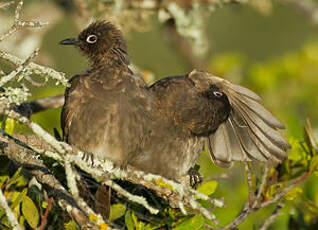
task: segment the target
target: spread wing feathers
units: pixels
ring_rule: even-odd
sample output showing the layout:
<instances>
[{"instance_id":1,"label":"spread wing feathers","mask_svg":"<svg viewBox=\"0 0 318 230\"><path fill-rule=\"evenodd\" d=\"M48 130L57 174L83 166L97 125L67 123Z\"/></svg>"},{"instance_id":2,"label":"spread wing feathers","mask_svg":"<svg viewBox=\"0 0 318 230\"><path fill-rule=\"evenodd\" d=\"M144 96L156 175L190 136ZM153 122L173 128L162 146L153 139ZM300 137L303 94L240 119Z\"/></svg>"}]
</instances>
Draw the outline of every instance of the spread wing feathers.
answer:
<instances>
[{"instance_id":1,"label":"spread wing feathers","mask_svg":"<svg viewBox=\"0 0 318 230\"><path fill-rule=\"evenodd\" d=\"M290 147L289 143L285 140L277 130L285 128L283 124L259 103L262 98L249 89L234 84L226 80L201 71L201 74L205 74L210 84L213 84L226 94L231 104L231 112L227 120L219 126L215 133L209 136L208 141L210 156L215 163L223 167L230 167L232 161L250 161L255 159L261 161L266 161L270 159L276 161L280 161L286 157L286 152Z\"/></svg>"}]
</instances>

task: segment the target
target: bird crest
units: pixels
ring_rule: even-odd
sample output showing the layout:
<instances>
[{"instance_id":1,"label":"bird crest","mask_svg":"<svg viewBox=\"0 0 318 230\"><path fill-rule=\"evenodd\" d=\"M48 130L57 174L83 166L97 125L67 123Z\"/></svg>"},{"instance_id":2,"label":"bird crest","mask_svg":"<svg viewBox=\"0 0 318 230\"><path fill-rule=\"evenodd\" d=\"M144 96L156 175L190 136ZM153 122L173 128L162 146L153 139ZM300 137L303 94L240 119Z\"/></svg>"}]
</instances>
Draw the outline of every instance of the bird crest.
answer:
<instances>
[{"instance_id":1,"label":"bird crest","mask_svg":"<svg viewBox=\"0 0 318 230\"><path fill-rule=\"evenodd\" d=\"M95 67L109 65L109 66L114 65L129 64L129 60L128 55L126 44L123 38L121 31L116 28L113 24L104 20L99 20L92 23L79 34L77 38L70 38L62 40L59 44L66 45L73 45L79 48L82 53L87 57L92 64L93 68Z\"/></svg>"}]
</instances>

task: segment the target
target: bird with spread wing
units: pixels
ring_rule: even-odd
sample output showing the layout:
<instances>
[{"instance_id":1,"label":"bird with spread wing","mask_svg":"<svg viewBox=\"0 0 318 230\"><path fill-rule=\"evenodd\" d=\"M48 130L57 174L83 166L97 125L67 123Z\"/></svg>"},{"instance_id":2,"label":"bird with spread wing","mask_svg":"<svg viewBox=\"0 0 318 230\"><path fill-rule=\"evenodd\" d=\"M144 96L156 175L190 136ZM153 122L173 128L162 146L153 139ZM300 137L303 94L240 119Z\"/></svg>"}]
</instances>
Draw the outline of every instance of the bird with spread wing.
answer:
<instances>
[{"instance_id":1,"label":"bird with spread wing","mask_svg":"<svg viewBox=\"0 0 318 230\"><path fill-rule=\"evenodd\" d=\"M285 126L267 110L262 106L260 97L250 90L203 71L195 70L183 76L166 77L149 86L139 77L135 76L129 67L129 61L126 44L121 33L113 24L103 21L96 21L83 30L77 38L72 38L61 41L62 45L74 45L87 57L91 64L89 71L76 75L70 80L71 86L66 90L64 107L62 112L61 123L65 141L101 160L106 159L112 160L116 165L123 167L130 165L140 170L161 175L174 180L178 180L189 172L195 163L202 150L207 147L212 160L216 164L223 167L229 167L233 161L280 161L286 157L286 151L291 147L278 131Z\"/></svg>"}]
</instances>

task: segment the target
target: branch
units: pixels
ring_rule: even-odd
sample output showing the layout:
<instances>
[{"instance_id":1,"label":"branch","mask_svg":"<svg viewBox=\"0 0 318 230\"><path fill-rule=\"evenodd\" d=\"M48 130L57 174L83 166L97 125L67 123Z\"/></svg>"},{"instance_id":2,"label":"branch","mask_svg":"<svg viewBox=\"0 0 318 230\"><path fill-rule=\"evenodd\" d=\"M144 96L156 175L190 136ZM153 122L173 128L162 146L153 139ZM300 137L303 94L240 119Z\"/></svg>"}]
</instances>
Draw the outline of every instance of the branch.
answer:
<instances>
[{"instance_id":1,"label":"branch","mask_svg":"<svg viewBox=\"0 0 318 230\"><path fill-rule=\"evenodd\" d=\"M261 208L265 207L274 203L281 199L282 197L297 185L311 175L311 172L309 171L307 172L306 172L302 175L297 178L288 186L279 193L274 196L275 197L271 199L263 202L258 205L258 209Z\"/></svg>"},{"instance_id":2,"label":"branch","mask_svg":"<svg viewBox=\"0 0 318 230\"><path fill-rule=\"evenodd\" d=\"M249 162L244 162L245 167L246 175L247 182L249 195L248 196L249 206L252 207L252 206L255 201L255 193L253 187L252 172L250 167Z\"/></svg>"},{"instance_id":3,"label":"branch","mask_svg":"<svg viewBox=\"0 0 318 230\"><path fill-rule=\"evenodd\" d=\"M264 191L267 181L267 179L270 167L269 168L269 163L265 163L264 166L263 175L261 181L261 183L258 190L256 197L256 203L255 201L253 209L256 205L257 205L262 198L261 199L262 194Z\"/></svg>"},{"instance_id":4,"label":"branch","mask_svg":"<svg viewBox=\"0 0 318 230\"><path fill-rule=\"evenodd\" d=\"M42 75L46 77L48 76L58 81L56 84L60 83L67 87L68 82L66 78L64 73L60 73L52 69L35 64L30 62L38 53L38 48L25 60L19 58L6 52L0 51L0 58L1 58L17 66L19 66L13 71L9 74L4 76L0 79L0 88L4 84L11 80L18 75L23 71L29 74L34 73L38 75ZM14 23L8 31L2 35L0 35L0 42L9 36L13 33L25 27L40 27L49 23L41 22L32 20L30 21L20 19L20 16L23 4L23 0L20 0L17 5L15 10ZM27 80L33 84L38 84L31 79L31 78L27 76ZM0 8L8 5L10 2L5 3L1 3ZM3 75L3 71L0 71L2 74Z\"/></svg>"},{"instance_id":5,"label":"branch","mask_svg":"<svg viewBox=\"0 0 318 230\"><path fill-rule=\"evenodd\" d=\"M49 77L57 81L56 84L60 84L60 83L64 86L68 86L68 81L65 77L65 74L61 72L57 72L56 70L36 64L32 62L31 61L27 67L26 67L24 71L26 71L30 73L32 73L45 77ZM0 58L1 58L17 66L20 66L24 61L24 60L6 52L0 51Z\"/></svg>"},{"instance_id":6,"label":"branch","mask_svg":"<svg viewBox=\"0 0 318 230\"><path fill-rule=\"evenodd\" d=\"M90 161L88 162L82 160L83 154L82 152L78 152L76 155L72 155L68 154L67 157L69 161L75 164L83 170L93 176L96 180L101 181L106 183L110 179L121 179L129 181L137 184L141 184L160 193L168 188L171 196L175 198L172 205L177 205L178 208L183 209L183 203L187 204L191 209L198 210L204 216L209 219L216 221L216 217L206 209L201 206L194 198L193 195L197 196L200 199L210 201L215 205L223 206L222 201L211 201L212 199L207 196L189 188L185 185L172 181L160 176L135 170L129 167L125 170L115 167L111 161L107 160L103 162L93 159L93 165ZM157 187L164 186L164 189L163 189ZM171 199L168 199L170 204Z\"/></svg>"},{"instance_id":7,"label":"branch","mask_svg":"<svg viewBox=\"0 0 318 230\"><path fill-rule=\"evenodd\" d=\"M107 179L102 181L103 183L104 184L110 187L116 191L119 194L136 203L141 205L147 209L151 214L156 214L160 211L150 206L145 198L141 196L136 196L125 190L123 188L113 181L109 179ZM79 191L76 184L76 180L75 179L77 175L79 179L80 177L71 167L71 163L66 160L64 163L68 186L70 188L72 195L76 198L74 199L79 199Z\"/></svg>"},{"instance_id":8,"label":"branch","mask_svg":"<svg viewBox=\"0 0 318 230\"><path fill-rule=\"evenodd\" d=\"M14 1L10 1L6 2L0 3L0 9L2 9L6 8L14 3Z\"/></svg>"},{"instance_id":9,"label":"branch","mask_svg":"<svg viewBox=\"0 0 318 230\"><path fill-rule=\"evenodd\" d=\"M41 112L49 109L53 109L61 107L64 103L64 95L59 95L55 96L42 98L29 102L25 102L15 108L15 111L19 113L23 116L30 118L30 116L34 114L35 113Z\"/></svg>"},{"instance_id":10,"label":"branch","mask_svg":"<svg viewBox=\"0 0 318 230\"><path fill-rule=\"evenodd\" d=\"M41 22L32 20L32 21L21 20L20 18L20 14L22 9L23 4L23 0L20 0L18 4L17 5L15 12L14 22L10 29L5 33L2 35L0 35L0 42L7 38L8 37L15 32L25 27L39 27L49 24L46 22ZM1 4L6 6L9 4L7 3L3 3Z\"/></svg>"},{"instance_id":11,"label":"branch","mask_svg":"<svg viewBox=\"0 0 318 230\"><path fill-rule=\"evenodd\" d=\"M41 221L40 230L44 230L47 223L48 214L49 214L53 201L53 198L51 197L49 198L48 199L48 204L42 217L41 216Z\"/></svg>"},{"instance_id":12,"label":"branch","mask_svg":"<svg viewBox=\"0 0 318 230\"><path fill-rule=\"evenodd\" d=\"M77 201L60 183L50 172L44 164L42 160L31 150L19 145L12 140L7 138L5 141L6 145L4 148L4 151L10 159L15 161L22 165L30 171L35 177L39 183L41 183L48 194L52 194L60 207L70 215L79 225L84 226L91 226L92 224L89 220L89 215L93 215L99 217L99 215L93 212L85 202L81 200ZM23 137L25 136L17 136L16 138L25 143L31 143L40 147L50 149L50 146L46 143L40 142L36 136ZM93 229L99 229L95 226L93 226ZM101 224L102 217L99 218Z\"/></svg>"},{"instance_id":13,"label":"branch","mask_svg":"<svg viewBox=\"0 0 318 230\"><path fill-rule=\"evenodd\" d=\"M141 1L129 1L126 5L127 8L135 9L148 10L158 11L162 8L166 7L167 3L155 0L143 0ZM205 1L193 1L188 4L190 4L195 5L199 3L200 4L205 5L203 6L209 5L212 7L219 7L225 4L238 3L245 3L248 1L244 0L207 0ZM189 7L189 5L187 4L179 4L185 8ZM169 1L172 2L179 2L177 1Z\"/></svg>"},{"instance_id":14,"label":"branch","mask_svg":"<svg viewBox=\"0 0 318 230\"><path fill-rule=\"evenodd\" d=\"M70 163L66 161L64 161L64 166L66 177L67 184L70 192L76 200L80 199L79 192L79 190L77 186L76 179L77 174L76 174L74 169L72 167Z\"/></svg>"},{"instance_id":15,"label":"branch","mask_svg":"<svg viewBox=\"0 0 318 230\"><path fill-rule=\"evenodd\" d=\"M93 158L93 165L91 161L84 161L83 158L85 155L83 152L77 151L67 144L59 142L57 140L35 123L22 116L16 112L4 107L5 103L0 106L0 114L4 114L29 127L34 133L51 146L57 153L47 151L43 149L39 149L35 150L39 153L45 154L61 162L69 162L77 166L94 177L98 181L103 182L108 185L114 185L109 179L118 178L130 181L139 184L143 181L145 186L151 184L151 189L155 189L163 185L171 190L169 194L174 193L174 204L185 212L183 207L183 203L187 204L192 209L198 211L207 218L216 221L216 216L200 205L194 198L194 195L201 199L209 201L212 205L224 206L221 200L213 200L207 196L187 187L186 185L180 184L157 175L149 174L143 172L130 169L124 170L114 167L113 163L109 161L101 162ZM113 189L119 189L115 185ZM141 199L141 203L145 204ZM161 188L159 192L163 191ZM144 207L149 208L147 205ZM30 148L37 149L32 147Z\"/></svg>"},{"instance_id":16,"label":"branch","mask_svg":"<svg viewBox=\"0 0 318 230\"><path fill-rule=\"evenodd\" d=\"M154 208L150 206L145 198L141 196L137 196L130 193L118 185L118 184L111 180L108 180L104 182L104 184L112 188L116 191L123 196L136 203L141 205L147 209L151 214L158 214L159 212L159 210Z\"/></svg>"},{"instance_id":17,"label":"branch","mask_svg":"<svg viewBox=\"0 0 318 230\"><path fill-rule=\"evenodd\" d=\"M293 181L290 185L286 187L281 191L276 194L272 199L266 201L262 201L263 198L262 198L261 194L265 191L266 187L265 186L266 180L268 173L268 166L265 166L264 169L264 176L263 176L260 188L263 187L262 191L259 190L257 195L257 199L255 199L251 207L249 201L246 202L243 208L236 218L231 222L225 226L221 228L216 228L219 230L227 230L232 229L241 223L251 214L257 211L262 208L264 208L278 201L283 198L283 196L293 188L299 183L306 179L312 173L308 172L307 172L302 175Z\"/></svg>"},{"instance_id":18,"label":"branch","mask_svg":"<svg viewBox=\"0 0 318 230\"><path fill-rule=\"evenodd\" d=\"M38 55L39 51L39 49L37 49L23 62L13 71L11 73L0 78L0 87L4 85L6 83L22 73L24 71L31 61L33 59Z\"/></svg>"}]
</instances>

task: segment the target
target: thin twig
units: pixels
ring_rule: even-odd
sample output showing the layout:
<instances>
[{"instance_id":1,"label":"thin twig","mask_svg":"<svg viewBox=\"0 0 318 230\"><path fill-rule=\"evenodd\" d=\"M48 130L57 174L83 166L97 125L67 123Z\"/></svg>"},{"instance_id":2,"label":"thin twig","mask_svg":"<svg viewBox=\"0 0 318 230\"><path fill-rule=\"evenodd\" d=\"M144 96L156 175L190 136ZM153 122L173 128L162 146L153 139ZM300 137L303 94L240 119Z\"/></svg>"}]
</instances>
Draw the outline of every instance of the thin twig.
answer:
<instances>
[{"instance_id":1,"label":"thin twig","mask_svg":"<svg viewBox=\"0 0 318 230\"><path fill-rule=\"evenodd\" d=\"M284 203L279 203L274 210L271 215L271 216L268 217L259 229L260 230L264 230L268 229L268 228L274 221L278 216L282 215L279 211L284 207Z\"/></svg>"},{"instance_id":2,"label":"thin twig","mask_svg":"<svg viewBox=\"0 0 318 230\"><path fill-rule=\"evenodd\" d=\"M137 196L132 194L125 190L120 186L116 183L111 180L108 180L103 183L110 187L116 191L120 194L132 201L133 201L141 205L147 209L151 214L158 214L159 210L152 207L149 204L145 198L141 196Z\"/></svg>"},{"instance_id":3,"label":"thin twig","mask_svg":"<svg viewBox=\"0 0 318 230\"><path fill-rule=\"evenodd\" d=\"M268 163L264 163L264 169L261 181L261 183L258 190L253 208L260 202L261 202L261 198L263 191L264 193L265 186L267 182L267 180L269 169L269 165Z\"/></svg>"},{"instance_id":4,"label":"thin twig","mask_svg":"<svg viewBox=\"0 0 318 230\"><path fill-rule=\"evenodd\" d=\"M53 199L51 196L48 200L48 202L47 206L45 210L45 212L41 219L41 221L40 230L44 230L47 223L47 220L49 212L53 203Z\"/></svg>"},{"instance_id":5,"label":"thin twig","mask_svg":"<svg viewBox=\"0 0 318 230\"><path fill-rule=\"evenodd\" d=\"M22 115L28 117L28 118L33 114L44 111L50 109L54 109L60 107L64 104L64 95L56 95L58 96L54 96L42 98L29 102L25 102L15 108L16 111Z\"/></svg>"},{"instance_id":6,"label":"thin twig","mask_svg":"<svg viewBox=\"0 0 318 230\"><path fill-rule=\"evenodd\" d=\"M6 2L0 3L0 9L3 9L15 3L13 2L15 1L10 1Z\"/></svg>"},{"instance_id":7,"label":"thin twig","mask_svg":"<svg viewBox=\"0 0 318 230\"><path fill-rule=\"evenodd\" d=\"M247 182L248 188L248 193L249 207L253 207L252 206L255 201L255 193L253 187L253 183L252 172L250 166L248 162L244 162L246 175Z\"/></svg>"},{"instance_id":8,"label":"thin twig","mask_svg":"<svg viewBox=\"0 0 318 230\"><path fill-rule=\"evenodd\" d=\"M30 63L32 59L33 59L38 55L39 51L39 49L36 49L36 50L32 52L30 56L22 63L13 71L11 73L0 78L0 87L2 86L9 81L13 79L17 76L23 72Z\"/></svg>"},{"instance_id":9,"label":"thin twig","mask_svg":"<svg viewBox=\"0 0 318 230\"><path fill-rule=\"evenodd\" d=\"M123 196L134 202L143 206L152 214L156 214L160 211L159 210L152 207L149 204L145 198L141 196L136 196L125 190L120 186L112 180L108 179L109 180L103 180L103 183L116 191ZM67 160L64 162L68 185L70 189L70 191L75 198L76 199L79 197L79 193L78 189L76 185L76 179L75 181L76 176L78 176L76 172L71 168L71 165Z\"/></svg>"},{"instance_id":10,"label":"thin twig","mask_svg":"<svg viewBox=\"0 0 318 230\"><path fill-rule=\"evenodd\" d=\"M14 19L15 23L19 21L20 19L20 13L22 9L23 4L23 0L20 0L17 5L16 9L15 10L15 17Z\"/></svg>"},{"instance_id":11,"label":"thin twig","mask_svg":"<svg viewBox=\"0 0 318 230\"><path fill-rule=\"evenodd\" d=\"M7 32L0 36L0 42L7 38L8 37L15 32L25 27L40 27L48 24L47 22L43 22L35 21L31 20L31 21L22 20L20 19L20 15L22 8L23 4L23 0L20 0L18 3L16 8L15 11L14 23L13 24Z\"/></svg>"},{"instance_id":12,"label":"thin twig","mask_svg":"<svg viewBox=\"0 0 318 230\"><path fill-rule=\"evenodd\" d=\"M79 190L77 186L76 179L76 175L75 171L70 163L71 162L65 161L64 164L65 171L67 184L70 192L76 200L77 199L79 198Z\"/></svg>"},{"instance_id":13,"label":"thin twig","mask_svg":"<svg viewBox=\"0 0 318 230\"><path fill-rule=\"evenodd\" d=\"M262 203L258 206L258 209L261 208L265 207L276 202L280 199L287 193L292 189L299 183L303 181L312 174L309 171L300 176L296 179L290 185L284 189L279 193L274 196L275 197Z\"/></svg>"},{"instance_id":14,"label":"thin twig","mask_svg":"<svg viewBox=\"0 0 318 230\"><path fill-rule=\"evenodd\" d=\"M35 86L40 87L45 85L45 81L41 83L39 82L34 81L30 75L28 74L26 74L24 78L31 84Z\"/></svg>"},{"instance_id":15,"label":"thin twig","mask_svg":"<svg viewBox=\"0 0 318 230\"><path fill-rule=\"evenodd\" d=\"M231 222L225 226L221 228L218 228L218 230L226 230L231 229L243 222L249 215L257 211L262 208L266 207L278 201L288 192L293 188L299 183L306 179L306 178L312 174L309 172L307 172L302 175L296 179L288 186L280 192L275 195L274 198L271 199L261 203L252 208L249 207L249 202L246 202L243 208L237 217Z\"/></svg>"},{"instance_id":16,"label":"thin twig","mask_svg":"<svg viewBox=\"0 0 318 230\"><path fill-rule=\"evenodd\" d=\"M30 62L28 66L25 69L25 71L39 75L43 77L49 77L57 81L57 83L60 83L64 85L64 86L68 86L68 81L65 77L65 74L61 72L57 72L57 71L48 67L43 66ZM21 65L24 61L24 60L6 52L0 51L0 58L1 58L17 66Z\"/></svg>"}]
</instances>

